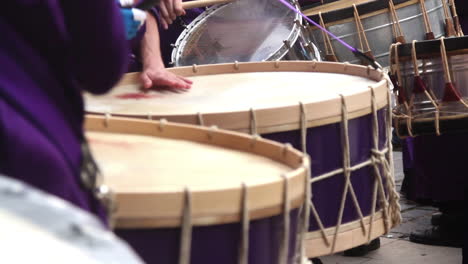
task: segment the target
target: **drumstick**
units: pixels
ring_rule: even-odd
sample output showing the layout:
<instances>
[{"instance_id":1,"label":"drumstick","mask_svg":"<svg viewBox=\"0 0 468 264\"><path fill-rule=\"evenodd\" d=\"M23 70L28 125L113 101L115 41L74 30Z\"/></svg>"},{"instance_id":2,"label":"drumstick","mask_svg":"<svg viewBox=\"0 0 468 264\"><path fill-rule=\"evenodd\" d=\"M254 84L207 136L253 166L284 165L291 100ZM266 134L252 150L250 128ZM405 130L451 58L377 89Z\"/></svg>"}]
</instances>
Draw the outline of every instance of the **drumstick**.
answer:
<instances>
[{"instance_id":1,"label":"drumstick","mask_svg":"<svg viewBox=\"0 0 468 264\"><path fill-rule=\"evenodd\" d=\"M182 5L183 9L189 9L194 8L205 7L217 4L221 4L228 3L235 1L236 0L194 0L196 1L183 2Z\"/></svg>"}]
</instances>

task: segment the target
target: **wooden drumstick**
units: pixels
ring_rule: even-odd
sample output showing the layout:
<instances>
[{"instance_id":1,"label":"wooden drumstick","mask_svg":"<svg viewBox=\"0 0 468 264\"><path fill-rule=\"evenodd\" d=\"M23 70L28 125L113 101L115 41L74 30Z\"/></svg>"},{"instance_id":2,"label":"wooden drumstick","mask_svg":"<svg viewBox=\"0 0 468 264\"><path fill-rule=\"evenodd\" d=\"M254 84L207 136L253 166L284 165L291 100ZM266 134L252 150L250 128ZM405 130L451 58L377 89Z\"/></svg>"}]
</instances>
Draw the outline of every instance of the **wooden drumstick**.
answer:
<instances>
[{"instance_id":1,"label":"wooden drumstick","mask_svg":"<svg viewBox=\"0 0 468 264\"><path fill-rule=\"evenodd\" d=\"M196 1L183 2L182 5L183 9L189 9L194 8L205 7L217 4L221 4L228 3L235 1L236 0L194 0Z\"/></svg>"}]
</instances>

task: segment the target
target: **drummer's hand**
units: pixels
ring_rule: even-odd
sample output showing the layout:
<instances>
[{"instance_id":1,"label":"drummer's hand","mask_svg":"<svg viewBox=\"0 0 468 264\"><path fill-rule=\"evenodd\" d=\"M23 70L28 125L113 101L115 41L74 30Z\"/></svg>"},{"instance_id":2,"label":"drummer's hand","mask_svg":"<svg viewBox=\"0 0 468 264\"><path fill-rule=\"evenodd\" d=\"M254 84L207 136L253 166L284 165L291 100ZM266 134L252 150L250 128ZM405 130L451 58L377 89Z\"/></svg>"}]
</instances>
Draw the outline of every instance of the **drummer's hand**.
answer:
<instances>
[{"instance_id":1,"label":"drummer's hand","mask_svg":"<svg viewBox=\"0 0 468 264\"><path fill-rule=\"evenodd\" d=\"M190 80L181 76L179 76L167 70L163 67L146 67L143 71L140 76L144 89L154 88L158 89L171 90L175 92L184 91L190 89L193 82Z\"/></svg>"},{"instance_id":2,"label":"drummer's hand","mask_svg":"<svg viewBox=\"0 0 468 264\"><path fill-rule=\"evenodd\" d=\"M168 27L177 17L178 16L185 15L185 11L182 7L182 0L161 0L159 7L161 15L161 25L162 25L164 29L168 29Z\"/></svg>"}]
</instances>

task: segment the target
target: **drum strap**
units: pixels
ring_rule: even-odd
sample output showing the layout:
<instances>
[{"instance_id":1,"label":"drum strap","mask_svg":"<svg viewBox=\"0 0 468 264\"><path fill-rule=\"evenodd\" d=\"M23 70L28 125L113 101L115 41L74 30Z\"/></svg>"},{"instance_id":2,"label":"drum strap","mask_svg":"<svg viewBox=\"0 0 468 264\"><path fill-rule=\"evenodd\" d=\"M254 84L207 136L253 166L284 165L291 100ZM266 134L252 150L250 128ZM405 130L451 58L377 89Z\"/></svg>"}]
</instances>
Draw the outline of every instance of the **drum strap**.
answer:
<instances>
[{"instance_id":1,"label":"drum strap","mask_svg":"<svg viewBox=\"0 0 468 264\"><path fill-rule=\"evenodd\" d=\"M416 40L412 40L412 47L411 51L414 74L415 81L414 85L413 90L409 104L410 109L412 112L414 108L414 104L415 96L418 93L423 92L425 96L429 99L436 110L437 113L440 112L439 111L439 107L435 101L435 97L433 98L426 87L425 86L424 82L420 78L416 52L416 48L415 46ZM438 127L439 122L437 121L436 124L436 130L438 134L439 132L439 125ZM408 130L412 130L412 126L408 126ZM436 113L436 120L439 120L438 119L438 113L437 115ZM419 81L416 79L420 79L421 80ZM413 133L409 134L412 135Z\"/></svg>"},{"instance_id":2,"label":"drum strap","mask_svg":"<svg viewBox=\"0 0 468 264\"><path fill-rule=\"evenodd\" d=\"M307 116L305 107L303 103L301 101L300 104L300 126L301 132L300 130L301 136L301 149L303 153L307 153Z\"/></svg>"},{"instance_id":3,"label":"drum strap","mask_svg":"<svg viewBox=\"0 0 468 264\"><path fill-rule=\"evenodd\" d=\"M329 37L324 31L321 31L322 36L324 40L325 47L326 59L328 61L332 61L337 62L338 60L334 51L334 49ZM319 12L318 17L319 15L319 21L320 25L324 28L326 28L322 15L322 12Z\"/></svg>"},{"instance_id":4,"label":"drum strap","mask_svg":"<svg viewBox=\"0 0 468 264\"><path fill-rule=\"evenodd\" d=\"M303 159L303 167L306 172L305 183L304 202L300 209L299 216L299 220L297 223L297 229L298 231L296 241L296 250L295 263L303 263L303 260L306 259L304 246L305 235L308 231L309 227L309 220L310 212L309 208L313 205L311 202L311 182L310 184L311 174L310 159L306 153ZM323 224L321 228L323 231ZM327 238L325 235L325 239ZM326 241L328 242L328 238Z\"/></svg>"},{"instance_id":5,"label":"drum strap","mask_svg":"<svg viewBox=\"0 0 468 264\"><path fill-rule=\"evenodd\" d=\"M451 101L458 101L468 109L468 105L464 100L460 94L460 93L455 87L452 81L447 53L446 52L445 42L445 38L441 36L440 41L441 43L440 48L443 66L444 72L444 76L446 84L445 86L444 93L442 101L446 102Z\"/></svg>"},{"instance_id":6,"label":"drum strap","mask_svg":"<svg viewBox=\"0 0 468 264\"><path fill-rule=\"evenodd\" d=\"M282 175L283 181L283 223L282 238L280 242L278 264L288 264L288 256L290 229L290 214L289 191L289 183L287 175Z\"/></svg>"},{"instance_id":7,"label":"drum strap","mask_svg":"<svg viewBox=\"0 0 468 264\"><path fill-rule=\"evenodd\" d=\"M454 26L446 0L441 0L443 7L445 18L445 32L447 37L455 36L458 34L456 34Z\"/></svg>"},{"instance_id":8,"label":"drum strap","mask_svg":"<svg viewBox=\"0 0 468 264\"><path fill-rule=\"evenodd\" d=\"M435 38L433 31L432 31L430 23L425 5L425 0L419 0L420 5L425 27L426 33L426 40L430 40Z\"/></svg>"},{"instance_id":9,"label":"drum strap","mask_svg":"<svg viewBox=\"0 0 468 264\"><path fill-rule=\"evenodd\" d=\"M460 37L464 36L464 35L459 19L456 9L456 6L454 0L449 0L450 6L451 4L452 17L454 21L454 24L456 32L458 37Z\"/></svg>"},{"instance_id":10,"label":"drum strap","mask_svg":"<svg viewBox=\"0 0 468 264\"><path fill-rule=\"evenodd\" d=\"M242 212L241 227L241 231L240 238L241 236L239 247L239 256L238 263L241 264L248 264L248 260L249 238L249 231L250 227L249 224L248 197L248 191L247 186L244 182L242 185L242 193L241 208Z\"/></svg>"},{"instance_id":11,"label":"drum strap","mask_svg":"<svg viewBox=\"0 0 468 264\"><path fill-rule=\"evenodd\" d=\"M184 197L182 215L181 224L182 222L181 231L179 254L179 259L178 264L190 264L191 241L192 239L192 217L191 213L192 203L192 199L191 192L187 186L184 192Z\"/></svg>"},{"instance_id":12,"label":"drum strap","mask_svg":"<svg viewBox=\"0 0 468 264\"><path fill-rule=\"evenodd\" d=\"M257 128L257 120L256 116L255 111L252 107L250 110L250 131L251 135L258 135Z\"/></svg>"},{"instance_id":13,"label":"drum strap","mask_svg":"<svg viewBox=\"0 0 468 264\"><path fill-rule=\"evenodd\" d=\"M368 40L366 36L364 27L363 27L361 19L359 13L355 4L353 4L354 12L354 16L359 40L361 49L363 51L364 55L368 56L370 59L375 60L375 58L373 57L371 49ZM367 63L368 62L363 60L363 64L369 64Z\"/></svg>"},{"instance_id":14,"label":"drum strap","mask_svg":"<svg viewBox=\"0 0 468 264\"><path fill-rule=\"evenodd\" d=\"M396 10L394 5L393 0L390 0L389 2L389 6L390 14L392 21L392 28L395 38L395 40L396 42L405 43L405 39L403 33Z\"/></svg>"}]
</instances>

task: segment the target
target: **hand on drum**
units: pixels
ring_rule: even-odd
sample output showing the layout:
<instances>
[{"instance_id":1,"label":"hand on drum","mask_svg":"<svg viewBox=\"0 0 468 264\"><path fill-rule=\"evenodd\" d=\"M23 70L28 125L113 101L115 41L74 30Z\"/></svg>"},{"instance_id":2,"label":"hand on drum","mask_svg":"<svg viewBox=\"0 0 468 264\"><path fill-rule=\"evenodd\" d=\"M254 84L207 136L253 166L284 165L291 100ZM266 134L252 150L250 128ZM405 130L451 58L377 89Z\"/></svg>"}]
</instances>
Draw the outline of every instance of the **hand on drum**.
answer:
<instances>
[{"instance_id":1,"label":"hand on drum","mask_svg":"<svg viewBox=\"0 0 468 264\"><path fill-rule=\"evenodd\" d=\"M190 80L181 76L179 76L167 70L163 67L159 68L160 67L148 67L143 70L140 78L142 82L144 89L148 89L153 88L160 90L167 90L175 92L182 92L190 89L193 82Z\"/></svg>"},{"instance_id":2,"label":"hand on drum","mask_svg":"<svg viewBox=\"0 0 468 264\"><path fill-rule=\"evenodd\" d=\"M161 0L159 7L161 14L161 25L162 25L164 29L168 29L169 24L173 24L172 23L177 17L178 16L185 15L185 11L182 7L182 0Z\"/></svg>"}]
</instances>

